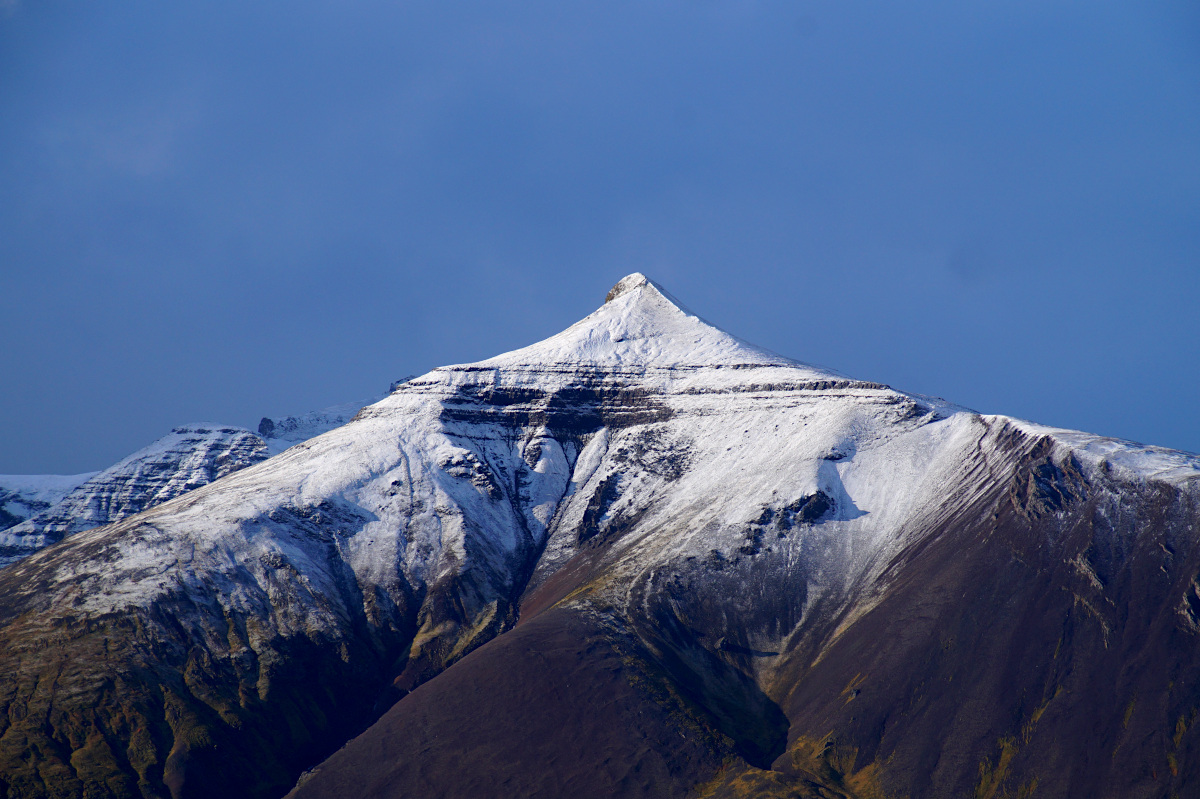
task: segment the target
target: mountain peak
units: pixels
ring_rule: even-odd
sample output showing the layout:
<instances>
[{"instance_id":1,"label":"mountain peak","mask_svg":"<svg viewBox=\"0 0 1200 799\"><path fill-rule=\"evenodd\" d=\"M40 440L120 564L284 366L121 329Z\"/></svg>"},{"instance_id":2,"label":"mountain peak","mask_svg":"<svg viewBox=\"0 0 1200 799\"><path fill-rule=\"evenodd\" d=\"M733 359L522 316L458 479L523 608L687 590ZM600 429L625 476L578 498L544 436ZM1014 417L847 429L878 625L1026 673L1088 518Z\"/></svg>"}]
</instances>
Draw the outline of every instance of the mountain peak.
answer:
<instances>
[{"instance_id":1,"label":"mountain peak","mask_svg":"<svg viewBox=\"0 0 1200 799\"><path fill-rule=\"evenodd\" d=\"M644 287L651 287L657 290L661 293L661 289L642 273L638 272L634 272L624 277L613 286L605 297L605 304L633 290Z\"/></svg>"},{"instance_id":2,"label":"mountain peak","mask_svg":"<svg viewBox=\"0 0 1200 799\"><path fill-rule=\"evenodd\" d=\"M627 298L626 302L655 302L660 304L664 303L685 314L694 317L695 315L661 285L639 272L634 272L624 277L611 288L605 298L605 306L621 298Z\"/></svg>"},{"instance_id":3,"label":"mountain peak","mask_svg":"<svg viewBox=\"0 0 1200 799\"><path fill-rule=\"evenodd\" d=\"M573 364L580 365L634 367L718 366L723 365L800 365L795 362L743 341L696 316L661 286L643 274L635 272L619 280L608 293L602 306L591 314L560 333L533 345L497 356L474 365L490 368Z\"/></svg>"}]
</instances>

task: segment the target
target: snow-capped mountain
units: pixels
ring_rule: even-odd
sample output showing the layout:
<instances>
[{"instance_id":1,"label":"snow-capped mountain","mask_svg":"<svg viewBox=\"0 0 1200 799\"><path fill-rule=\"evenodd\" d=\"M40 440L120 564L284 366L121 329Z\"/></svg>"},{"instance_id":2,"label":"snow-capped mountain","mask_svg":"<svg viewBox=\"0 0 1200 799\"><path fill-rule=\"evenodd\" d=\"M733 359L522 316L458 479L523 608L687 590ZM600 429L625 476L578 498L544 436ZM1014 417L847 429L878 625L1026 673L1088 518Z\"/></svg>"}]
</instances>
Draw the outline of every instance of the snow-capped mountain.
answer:
<instances>
[{"instance_id":1,"label":"snow-capped mountain","mask_svg":"<svg viewBox=\"0 0 1200 799\"><path fill-rule=\"evenodd\" d=\"M1142 796L1151 784L1184 794L1198 787L1196 718L1200 628L1200 458L986 415L805 365L752 346L702 321L641 274L620 280L599 310L557 336L483 362L444 367L407 382L344 425L154 508L73 537L0 571L0 697L10 722L0 733L0 779L11 796L280 796L308 768L295 796L1008 796L1039 786L1051 796Z\"/></svg>"}]
</instances>

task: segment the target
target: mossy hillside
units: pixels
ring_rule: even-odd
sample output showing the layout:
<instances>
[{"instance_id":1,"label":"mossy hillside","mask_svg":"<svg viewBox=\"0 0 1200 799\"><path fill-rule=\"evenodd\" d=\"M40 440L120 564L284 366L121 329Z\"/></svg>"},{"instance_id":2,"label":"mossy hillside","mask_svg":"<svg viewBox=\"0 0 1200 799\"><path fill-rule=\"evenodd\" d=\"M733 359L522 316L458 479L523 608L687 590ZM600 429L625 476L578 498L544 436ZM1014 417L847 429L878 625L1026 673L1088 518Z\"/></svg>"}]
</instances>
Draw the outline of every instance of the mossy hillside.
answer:
<instances>
[{"instance_id":1,"label":"mossy hillside","mask_svg":"<svg viewBox=\"0 0 1200 799\"><path fill-rule=\"evenodd\" d=\"M266 637L260 621L213 612L202 615L200 636L161 606L156 612L61 622L35 631L33 619L20 620L3 631L0 665L0 779L6 783L9 799L108 797L265 796L284 792L300 772L371 720L402 638L398 630L379 629L334 641L321 634ZM204 648L202 642L225 641L225 647Z\"/></svg>"}]
</instances>

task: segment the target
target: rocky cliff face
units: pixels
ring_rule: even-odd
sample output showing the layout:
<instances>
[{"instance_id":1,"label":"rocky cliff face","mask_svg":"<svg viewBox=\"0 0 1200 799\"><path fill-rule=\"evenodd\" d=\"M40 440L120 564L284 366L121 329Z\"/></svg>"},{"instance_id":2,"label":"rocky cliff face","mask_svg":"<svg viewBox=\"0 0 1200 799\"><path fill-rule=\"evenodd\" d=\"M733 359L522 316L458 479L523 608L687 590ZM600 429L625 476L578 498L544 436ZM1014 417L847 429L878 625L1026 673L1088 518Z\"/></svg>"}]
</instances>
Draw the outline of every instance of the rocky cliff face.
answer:
<instances>
[{"instance_id":1,"label":"rocky cliff face","mask_svg":"<svg viewBox=\"0 0 1200 799\"><path fill-rule=\"evenodd\" d=\"M702 322L640 274L619 282L601 309L555 338L481 363L446 367L409 381L345 425L148 511L72 537L0 572L0 777L9 796L280 796L307 770L295 796L1019 796L1137 796L1195 792L1199 606L1200 461L1191 456L987 416L806 366L753 347Z\"/></svg>"}]
</instances>

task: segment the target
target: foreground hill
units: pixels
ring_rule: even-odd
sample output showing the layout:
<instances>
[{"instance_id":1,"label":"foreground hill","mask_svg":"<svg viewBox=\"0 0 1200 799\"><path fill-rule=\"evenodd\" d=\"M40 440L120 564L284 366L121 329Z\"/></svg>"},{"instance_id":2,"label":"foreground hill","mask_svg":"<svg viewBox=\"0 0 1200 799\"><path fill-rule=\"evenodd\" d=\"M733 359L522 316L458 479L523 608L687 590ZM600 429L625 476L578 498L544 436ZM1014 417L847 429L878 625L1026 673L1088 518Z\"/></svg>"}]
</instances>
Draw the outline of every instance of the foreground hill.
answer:
<instances>
[{"instance_id":1,"label":"foreground hill","mask_svg":"<svg viewBox=\"0 0 1200 799\"><path fill-rule=\"evenodd\" d=\"M9 796L281 796L307 768L294 796L1155 796L1196 794L1200 608L1200 462L1195 457L989 416L812 368L753 347L702 322L640 274L619 282L599 311L547 341L476 364L446 367L407 382L346 425L141 514L72 537L0 572L0 779Z\"/></svg>"}]
</instances>

